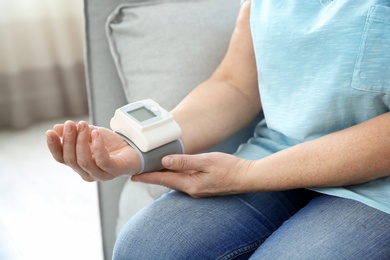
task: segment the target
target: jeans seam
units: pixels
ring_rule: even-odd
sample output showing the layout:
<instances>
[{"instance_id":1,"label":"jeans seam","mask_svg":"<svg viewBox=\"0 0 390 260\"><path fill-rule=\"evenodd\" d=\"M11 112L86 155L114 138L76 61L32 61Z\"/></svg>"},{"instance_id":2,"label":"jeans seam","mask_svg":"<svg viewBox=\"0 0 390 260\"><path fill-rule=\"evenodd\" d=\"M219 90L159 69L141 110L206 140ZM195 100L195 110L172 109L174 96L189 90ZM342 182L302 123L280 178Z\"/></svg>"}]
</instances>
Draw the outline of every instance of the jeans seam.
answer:
<instances>
[{"instance_id":1,"label":"jeans seam","mask_svg":"<svg viewBox=\"0 0 390 260\"><path fill-rule=\"evenodd\" d=\"M275 227L275 226L271 220L270 220L268 216L264 215L262 211L259 210L251 204L245 200L239 197L240 196L235 196L236 199L240 201L240 202L245 204L246 206L250 208L258 214L262 216L267 222L268 223L263 223L264 227L265 228L271 233L279 227Z\"/></svg>"},{"instance_id":2,"label":"jeans seam","mask_svg":"<svg viewBox=\"0 0 390 260\"><path fill-rule=\"evenodd\" d=\"M222 256L217 259L221 260L228 260L233 259L235 258L251 251L255 251L253 250L256 249L267 239L267 237L266 238L262 238L262 239L251 243L238 248L233 251L229 252L229 253Z\"/></svg>"}]
</instances>

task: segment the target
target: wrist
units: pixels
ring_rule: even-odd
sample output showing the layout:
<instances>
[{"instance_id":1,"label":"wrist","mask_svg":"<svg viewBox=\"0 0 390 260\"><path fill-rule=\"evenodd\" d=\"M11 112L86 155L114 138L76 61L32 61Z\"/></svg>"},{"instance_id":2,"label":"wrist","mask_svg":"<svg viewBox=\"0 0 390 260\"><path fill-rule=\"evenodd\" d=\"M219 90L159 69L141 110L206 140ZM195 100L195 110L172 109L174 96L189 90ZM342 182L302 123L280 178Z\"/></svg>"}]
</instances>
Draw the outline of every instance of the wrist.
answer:
<instances>
[{"instance_id":1,"label":"wrist","mask_svg":"<svg viewBox=\"0 0 390 260\"><path fill-rule=\"evenodd\" d=\"M237 177L236 183L240 193L256 192L256 183L259 181L253 176L255 173L254 166L256 161L243 159L240 159L239 170L240 174L237 174L238 179Z\"/></svg>"},{"instance_id":2,"label":"wrist","mask_svg":"<svg viewBox=\"0 0 390 260\"><path fill-rule=\"evenodd\" d=\"M134 175L140 172L141 168L142 168L142 164L141 159L139 155L135 149L133 147L130 152L130 157L129 155L130 160L128 172L127 170L126 174ZM131 146L128 144L127 144L127 145Z\"/></svg>"},{"instance_id":3,"label":"wrist","mask_svg":"<svg viewBox=\"0 0 390 260\"><path fill-rule=\"evenodd\" d=\"M161 146L147 152L143 152L138 146L125 136L118 133L133 149L132 150L137 154L138 158L137 172L132 172L132 175L147 172L158 171L164 168L162 164L162 158L168 155L175 154L184 154L184 146L180 138L174 141Z\"/></svg>"}]
</instances>

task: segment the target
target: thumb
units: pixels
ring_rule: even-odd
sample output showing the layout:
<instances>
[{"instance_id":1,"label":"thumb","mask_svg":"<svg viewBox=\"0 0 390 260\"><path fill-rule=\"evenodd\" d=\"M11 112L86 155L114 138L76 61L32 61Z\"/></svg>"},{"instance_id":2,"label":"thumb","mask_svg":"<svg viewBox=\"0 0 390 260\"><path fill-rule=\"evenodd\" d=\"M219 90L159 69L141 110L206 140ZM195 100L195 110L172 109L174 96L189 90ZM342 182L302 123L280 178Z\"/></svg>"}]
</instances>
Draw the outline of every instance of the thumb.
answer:
<instances>
[{"instance_id":1,"label":"thumb","mask_svg":"<svg viewBox=\"0 0 390 260\"><path fill-rule=\"evenodd\" d=\"M162 163L165 168L170 170L179 171L202 171L205 165L204 166L204 161L202 157L202 155L168 155L170 156L166 156L162 159Z\"/></svg>"}]
</instances>

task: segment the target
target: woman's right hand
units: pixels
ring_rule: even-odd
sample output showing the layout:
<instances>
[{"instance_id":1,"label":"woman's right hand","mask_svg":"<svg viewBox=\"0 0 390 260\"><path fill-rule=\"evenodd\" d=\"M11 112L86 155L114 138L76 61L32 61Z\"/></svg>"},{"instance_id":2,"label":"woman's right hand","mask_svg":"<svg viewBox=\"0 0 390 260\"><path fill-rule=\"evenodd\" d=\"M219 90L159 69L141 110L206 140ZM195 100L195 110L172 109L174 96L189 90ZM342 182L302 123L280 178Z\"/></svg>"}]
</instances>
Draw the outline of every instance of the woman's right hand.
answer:
<instances>
[{"instance_id":1,"label":"woman's right hand","mask_svg":"<svg viewBox=\"0 0 390 260\"><path fill-rule=\"evenodd\" d=\"M48 147L55 160L70 167L75 171L87 182L110 180L123 175L131 175L137 173L141 167L140 159L135 150L122 139L119 135L108 129L89 125L85 122L80 122L77 124L71 121L68 121L64 124L55 125L53 129L46 132L46 138Z\"/></svg>"}]
</instances>

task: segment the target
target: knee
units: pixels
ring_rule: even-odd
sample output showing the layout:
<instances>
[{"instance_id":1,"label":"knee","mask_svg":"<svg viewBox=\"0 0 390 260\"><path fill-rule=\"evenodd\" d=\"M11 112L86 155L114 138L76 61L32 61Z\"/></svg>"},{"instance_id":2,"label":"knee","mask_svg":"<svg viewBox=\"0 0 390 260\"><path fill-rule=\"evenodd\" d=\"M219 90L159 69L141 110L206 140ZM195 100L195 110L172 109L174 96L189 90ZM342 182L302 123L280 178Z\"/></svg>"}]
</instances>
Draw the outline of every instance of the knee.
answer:
<instances>
[{"instance_id":1,"label":"knee","mask_svg":"<svg viewBox=\"0 0 390 260\"><path fill-rule=\"evenodd\" d=\"M164 249L158 239L166 239L161 231L162 221L164 221L160 214L156 214L156 212L150 212L150 209L145 209L130 219L124 226L120 232L116 240L113 251L113 260L142 259L155 259L159 255L157 252ZM157 217L160 216L160 219Z\"/></svg>"},{"instance_id":2,"label":"knee","mask_svg":"<svg viewBox=\"0 0 390 260\"><path fill-rule=\"evenodd\" d=\"M188 240L182 235L186 233L186 225L182 225L186 218L174 210L178 207L179 201L176 199L181 195L169 194L141 211L128 221L119 234L116 241L113 252L113 260L132 259L173 259L180 255L185 254L185 248L188 248L186 244Z\"/></svg>"},{"instance_id":3,"label":"knee","mask_svg":"<svg viewBox=\"0 0 390 260\"><path fill-rule=\"evenodd\" d=\"M116 240L113 252L113 260L144 259L155 259L161 254L158 252L163 252L165 246L158 240L167 240L163 233L160 233L158 229L161 223L157 221L153 221L146 223L148 221L144 221L134 218L129 221L123 228L119 234Z\"/></svg>"},{"instance_id":4,"label":"knee","mask_svg":"<svg viewBox=\"0 0 390 260\"><path fill-rule=\"evenodd\" d=\"M125 235L119 235L115 243L112 255L112 259L114 260L118 260L133 259L132 254L132 252L135 253L132 247L134 245L131 241L131 239L127 239L127 236Z\"/></svg>"},{"instance_id":5,"label":"knee","mask_svg":"<svg viewBox=\"0 0 390 260\"><path fill-rule=\"evenodd\" d=\"M183 235L183 227L177 223L161 220L155 220L150 222L146 221L145 222L131 219L124 227L118 236L113 251L113 259L116 260L141 259L177 259L178 255L182 259L192 259L188 253L192 246L190 240Z\"/></svg>"}]
</instances>

